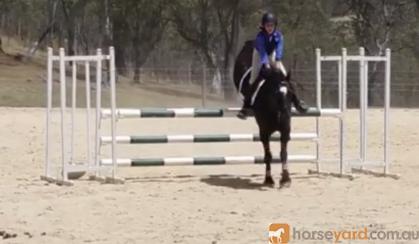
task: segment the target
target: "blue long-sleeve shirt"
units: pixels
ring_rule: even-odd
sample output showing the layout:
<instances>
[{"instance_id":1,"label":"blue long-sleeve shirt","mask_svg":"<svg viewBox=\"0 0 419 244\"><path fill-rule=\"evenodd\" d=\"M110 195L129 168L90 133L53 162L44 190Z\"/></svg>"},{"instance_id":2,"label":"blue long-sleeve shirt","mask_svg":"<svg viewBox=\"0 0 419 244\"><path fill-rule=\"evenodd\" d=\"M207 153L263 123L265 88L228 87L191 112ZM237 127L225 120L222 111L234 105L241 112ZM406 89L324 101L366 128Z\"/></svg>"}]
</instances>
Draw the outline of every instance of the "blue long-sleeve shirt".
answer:
<instances>
[{"instance_id":1,"label":"blue long-sleeve shirt","mask_svg":"<svg viewBox=\"0 0 419 244\"><path fill-rule=\"evenodd\" d=\"M255 42L254 46L255 48L258 52L260 56L261 63L264 64L268 64L269 62L269 56L274 50L276 53L276 61L280 61L282 59L283 55L283 36L279 31L275 31L270 35L264 31L260 31L257 36Z\"/></svg>"}]
</instances>

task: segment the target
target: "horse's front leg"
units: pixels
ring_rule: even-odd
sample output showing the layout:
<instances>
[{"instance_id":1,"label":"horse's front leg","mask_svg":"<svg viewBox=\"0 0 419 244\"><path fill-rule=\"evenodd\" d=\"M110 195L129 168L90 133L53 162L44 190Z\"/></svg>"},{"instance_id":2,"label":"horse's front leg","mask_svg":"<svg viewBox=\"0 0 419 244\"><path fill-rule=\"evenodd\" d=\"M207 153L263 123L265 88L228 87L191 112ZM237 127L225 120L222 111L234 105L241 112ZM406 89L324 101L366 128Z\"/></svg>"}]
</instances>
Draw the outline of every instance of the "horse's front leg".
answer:
<instances>
[{"instance_id":1,"label":"horse's front leg","mask_svg":"<svg viewBox=\"0 0 419 244\"><path fill-rule=\"evenodd\" d=\"M270 136L268 133L260 132L260 136L264 149L264 160L266 167L264 184L266 185L270 185L270 186L274 185L274 181L271 175L271 170L272 154L270 150Z\"/></svg>"},{"instance_id":2,"label":"horse's front leg","mask_svg":"<svg viewBox=\"0 0 419 244\"><path fill-rule=\"evenodd\" d=\"M290 126L291 120L289 119L284 120L286 121L281 121L283 122L281 128L281 145L280 158L282 166L282 173L280 181L280 187L286 187L290 186L291 182L291 180L288 168L288 160L287 145L290 139L291 125Z\"/></svg>"},{"instance_id":3,"label":"horse's front leg","mask_svg":"<svg viewBox=\"0 0 419 244\"><path fill-rule=\"evenodd\" d=\"M287 142L281 142L281 150L280 155L282 167L282 173L280 181L280 187L289 187L291 183L291 180L288 168L288 163L287 159L288 155L287 150Z\"/></svg>"}]
</instances>

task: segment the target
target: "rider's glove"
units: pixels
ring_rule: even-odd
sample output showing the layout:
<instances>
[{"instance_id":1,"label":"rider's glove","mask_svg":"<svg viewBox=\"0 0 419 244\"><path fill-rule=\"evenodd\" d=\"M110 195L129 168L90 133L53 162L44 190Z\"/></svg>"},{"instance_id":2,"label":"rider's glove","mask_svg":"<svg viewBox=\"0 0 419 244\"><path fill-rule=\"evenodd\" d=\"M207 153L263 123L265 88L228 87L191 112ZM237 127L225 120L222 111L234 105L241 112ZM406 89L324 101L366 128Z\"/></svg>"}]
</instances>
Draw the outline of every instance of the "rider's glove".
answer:
<instances>
[{"instance_id":1,"label":"rider's glove","mask_svg":"<svg viewBox=\"0 0 419 244\"><path fill-rule=\"evenodd\" d=\"M271 75L272 69L270 65L268 64L264 64L261 69L261 73L262 77L266 79L267 78Z\"/></svg>"}]
</instances>

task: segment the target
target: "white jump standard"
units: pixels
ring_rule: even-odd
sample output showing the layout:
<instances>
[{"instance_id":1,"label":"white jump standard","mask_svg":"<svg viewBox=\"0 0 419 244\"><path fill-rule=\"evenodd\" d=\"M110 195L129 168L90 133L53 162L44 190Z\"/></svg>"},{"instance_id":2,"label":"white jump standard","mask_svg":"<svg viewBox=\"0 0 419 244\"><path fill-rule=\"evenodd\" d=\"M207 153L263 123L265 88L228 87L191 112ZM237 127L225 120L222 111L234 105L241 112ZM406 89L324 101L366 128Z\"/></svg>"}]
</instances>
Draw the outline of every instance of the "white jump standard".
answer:
<instances>
[{"instance_id":1,"label":"white jump standard","mask_svg":"<svg viewBox=\"0 0 419 244\"><path fill-rule=\"evenodd\" d=\"M359 114L360 124L360 129L359 160L347 162L348 165L360 167L358 168L352 168L352 172L357 173L364 173L376 176L390 177L396 179L400 176L396 174L390 174L389 139L390 98L391 80L391 50L386 48L385 56L365 56L365 50L361 46L358 56L351 56L347 55L347 50L343 47L341 56L321 56L320 48L316 50L317 68L317 73L318 79L321 79L321 62L337 62L338 64L340 77L343 81L338 83L342 85L342 89L339 89L339 96L342 96L342 108L345 113L347 109L347 71L348 62L359 62L359 72L360 110ZM383 161L375 162L369 161L367 158L367 140L368 136L367 123L368 97L368 68L370 62L384 62L385 66L385 75L383 83L384 85L384 104L383 108L384 112L383 121L384 121L383 140ZM384 169L382 173L365 169L369 166L380 166Z\"/></svg>"},{"instance_id":2,"label":"white jump standard","mask_svg":"<svg viewBox=\"0 0 419 244\"><path fill-rule=\"evenodd\" d=\"M109 55L102 55L102 51L98 48L96 55L82 56L65 56L65 52L63 48L59 48L59 56L54 56L52 48L48 48L47 75L47 95L46 118L46 131L45 135L46 139L45 154L45 172L41 179L54 183L68 185L72 185L68 178L77 178L87 172L92 177L97 176L103 170L112 170L114 175L114 169L97 164L97 155L93 158L93 152L97 151L99 141L94 142L94 138L91 133L91 123L90 88L91 84L90 77L90 68L93 63L96 67L96 95L97 93L96 105L100 106L101 102L102 62L109 62L110 69L109 76L111 80L115 79L115 74L114 51L112 47L109 50ZM75 131L75 116L77 92L77 64L84 64L85 68L86 102L86 134L87 152L86 159L80 163L74 161ZM53 69L55 61L59 64L60 96L60 124L61 164L54 163L61 168L55 174L52 169L53 163L51 157L51 134L53 107L52 105L53 87ZM71 120L68 120L67 115L69 111L67 107L66 94L67 81L66 80L66 64L72 64ZM96 129L100 122L100 110L96 110L95 125ZM95 130L96 134L99 131Z\"/></svg>"}]
</instances>

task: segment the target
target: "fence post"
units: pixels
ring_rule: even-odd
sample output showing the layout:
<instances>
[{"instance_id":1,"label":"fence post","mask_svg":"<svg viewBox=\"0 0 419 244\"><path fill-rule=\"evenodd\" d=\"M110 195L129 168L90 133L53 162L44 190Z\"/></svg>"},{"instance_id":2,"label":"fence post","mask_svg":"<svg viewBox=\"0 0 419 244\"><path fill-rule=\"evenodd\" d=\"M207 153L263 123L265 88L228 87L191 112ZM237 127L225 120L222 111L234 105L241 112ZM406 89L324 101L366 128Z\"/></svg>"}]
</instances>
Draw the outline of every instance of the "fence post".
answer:
<instances>
[{"instance_id":1,"label":"fence post","mask_svg":"<svg viewBox=\"0 0 419 244\"><path fill-rule=\"evenodd\" d=\"M202 70L203 68L203 76L201 88L202 102L202 107L206 108L206 92L207 88L206 90L207 76L207 69L205 64L204 63Z\"/></svg>"},{"instance_id":2,"label":"fence post","mask_svg":"<svg viewBox=\"0 0 419 244\"><path fill-rule=\"evenodd\" d=\"M192 83L192 66L191 62L188 66L188 84L191 85Z\"/></svg>"}]
</instances>

